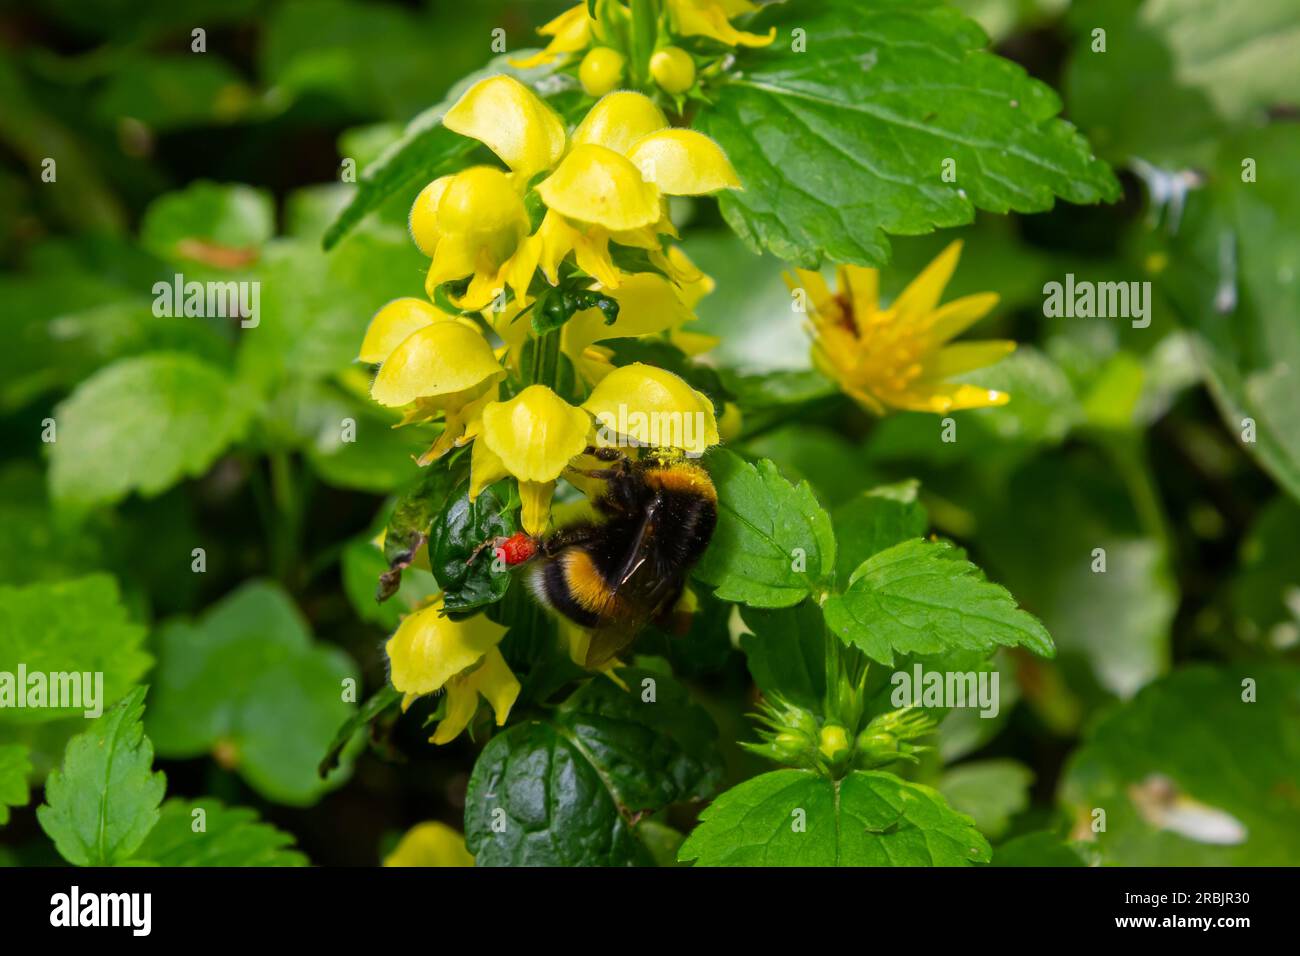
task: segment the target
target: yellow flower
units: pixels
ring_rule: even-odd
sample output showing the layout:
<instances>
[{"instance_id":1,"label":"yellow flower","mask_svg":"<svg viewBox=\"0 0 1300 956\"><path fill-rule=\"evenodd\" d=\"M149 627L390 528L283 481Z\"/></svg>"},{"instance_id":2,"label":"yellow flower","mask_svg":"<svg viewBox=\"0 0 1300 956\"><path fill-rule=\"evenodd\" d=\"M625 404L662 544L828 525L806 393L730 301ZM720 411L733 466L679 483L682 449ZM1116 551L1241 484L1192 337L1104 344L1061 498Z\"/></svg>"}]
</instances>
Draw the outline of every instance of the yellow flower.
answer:
<instances>
[{"instance_id":1,"label":"yellow flower","mask_svg":"<svg viewBox=\"0 0 1300 956\"><path fill-rule=\"evenodd\" d=\"M530 230L530 221L522 198L509 176L494 167L476 166L456 174L446 186L439 199L436 223L437 237L426 285L430 298L438 286L447 281L471 276L471 282L462 296L454 300L458 307L472 311L486 307L501 290L503 268Z\"/></svg>"},{"instance_id":2,"label":"yellow flower","mask_svg":"<svg viewBox=\"0 0 1300 956\"><path fill-rule=\"evenodd\" d=\"M509 61L512 66L525 69L548 64L564 55L586 49L592 38L592 21L588 15L586 0L578 4L553 19L538 29L538 34L552 38L544 50L528 58Z\"/></svg>"},{"instance_id":3,"label":"yellow flower","mask_svg":"<svg viewBox=\"0 0 1300 956\"><path fill-rule=\"evenodd\" d=\"M947 379L993 364L1014 350L1014 341L995 340L946 344L993 309L999 299L993 292L970 295L939 306L940 299L960 256L961 242L953 242L921 272L886 309L878 304L878 270L850 265L839 266L839 293L832 294L818 271L796 270L797 277L785 276L791 290L802 289L808 298L813 363L863 406L878 415L894 409L939 413L1006 404L1008 394Z\"/></svg>"},{"instance_id":4,"label":"yellow flower","mask_svg":"<svg viewBox=\"0 0 1300 956\"><path fill-rule=\"evenodd\" d=\"M599 427L597 445L618 445L633 442L638 445L680 449L696 457L720 441L714 408L710 400L672 372L641 363L633 363L613 370L603 378L583 404L583 408L594 416Z\"/></svg>"},{"instance_id":5,"label":"yellow flower","mask_svg":"<svg viewBox=\"0 0 1300 956\"><path fill-rule=\"evenodd\" d=\"M529 534L537 535L544 531L556 482L560 475L587 447L592 422L585 412L567 403L546 386L533 384L508 401L490 403L483 409L481 425L471 456L470 497L475 497L487 486L503 477L514 476L518 481L522 507L522 524Z\"/></svg>"},{"instance_id":6,"label":"yellow flower","mask_svg":"<svg viewBox=\"0 0 1300 956\"><path fill-rule=\"evenodd\" d=\"M511 276L511 286L516 289L539 266L553 285L558 281L558 264L572 251L579 267L612 291L623 281L608 249L611 241L648 250L653 263L671 273L671 265L660 250L660 234L676 235L666 210L669 195L700 195L740 186L734 170L719 146L698 131L670 129L664 115L650 99L638 93L622 91L607 94L591 110L575 130L562 161L535 189L549 211L535 234L525 241L517 258L521 274Z\"/></svg>"},{"instance_id":7,"label":"yellow flower","mask_svg":"<svg viewBox=\"0 0 1300 956\"><path fill-rule=\"evenodd\" d=\"M672 34L680 37L699 36L710 38L726 45L765 46L774 41L776 32L773 27L766 36L736 30L729 22L732 18L757 11L759 7L748 0L666 0ZM514 67L528 68L544 65L584 50L598 37L599 23L588 15L587 4L584 0L541 27L537 33L551 38L545 49L529 58L509 61ZM616 5L612 12L615 18L626 17L625 9Z\"/></svg>"},{"instance_id":8,"label":"yellow flower","mask_svg":"<svg viewBox=\"0 0 1300 956\"><path fill-rule=\"evenodd\" d=\"M417 246L432 259L425 287L432 299L435 288L450 280L471 278L463 295L452 299L459 308L476 311L487 307L517 272L511 261L532 226L523 199L530 178L556 164L565 149L565 125L552 109L515 78L499 74L474 84L444 115L442 122L448 129L486 144L508 166L508 173L491 166L475 166L436 180L422 190L411 209L410 229ZM524 296L531 268L521 286L511 285L519 299Z\"/></svg>"},{"instance_id":9,"label":"yellow flower","mask_svg":"<svg viewBox=\"0 0 1300 956\"><path fill-rule=\"evenodd\" d=\"M551 284L559 283L559 264L572 252L579 267L608 289L617 288L622 278L608 248L611 242L647 249L654 264L672 273L658 236L676 234L667 213L667 195L701 195L740 185L733 168L718 145L698 131L671 129L655 103L638 93L614 92L602 98L568 139L561 119L521 82L500 74L475 83L443 117L446 127L486 144L509 168L509 173L482 165L432 182L418 195L410 216L413 239L433 259L425 284L431 299L442 283L469 278L466 291L452 302L469 312L485 309L506 286L521 303L539 266ZM532 179L546 170L550 173L534 188L548 210L533 235L523 197Z\"/></svg>"},{"instance_id":10,"label":"yellow flower","mask_svg":"<svg viewBox=\"0 0 1300 956\"><path fill-rule=\"evenodd\" d=\"M475 858L466 849L464 837L454 829L440 822L431 821L418 824L410 829L402 838L394 849L383 861L384 867L473 867Z\"/></svg>"},{"instance_id":11,"label":"yellow flower","mask_svg":"<svg viewBox=\"0 0 1300 956\"><path fill-rule=\"evenodd\" d=\"M420 326L417 321L430 317L427 311L409 304L415 300L398 300L378 312L363 342L362 360L382 362L371 388L371 397L381 405L404 408L402 424L428 420L440 413L445 415L444 430L420 463L425 465L459 443L468 426L487 403L495 399L496 385L506 374L486 340L469 319L452 319L437 313L429 324ZM414 329L394 347L391 342L412 325Z\"/></svg>"},{"instance_id":12,"label":"yellow flower","mask_svg":"<svg viewBox=\"0 0 1300 956\"><path fill-rule=\"evenodd\" d=\"M358 357L359 361L374 364L382 363L408 336L420 329L441 321L449 321L453 318L424 300L404 296L389 302L376 313L368 327Z\"/></svg>"},{"instance_id":13,"label":"yellow flower","mask_svg":"<svg viewBox=\"0 0 1300 956\"><path fill-rule=\"evenodd\" d=\"M732 17L757 11L759 7L748 0L666 0L673 31L682 36L705 36L727 45L766 46L774 41L776 34L774 26L766 36L736 30L729 22Z\"/></svg>"},{"instance_id":14,"label":"yellow flower","mask_svg":"<svg viewBox=\"0 0 1300 956\"><path fill-rule=\"evenodd\" d=\"M471 721L477 709L479 695L487 700L495 713L498 727L504 724L521 688L497 648L507 629L481 614L456 622L444 615L443 601L440 595L430 603L406 616L386 645L392 686L404 695L403 710L418 697L444 689L447 693L446 711L430 740L443 745L458 736Z\"/></svg>"}]
</instances>

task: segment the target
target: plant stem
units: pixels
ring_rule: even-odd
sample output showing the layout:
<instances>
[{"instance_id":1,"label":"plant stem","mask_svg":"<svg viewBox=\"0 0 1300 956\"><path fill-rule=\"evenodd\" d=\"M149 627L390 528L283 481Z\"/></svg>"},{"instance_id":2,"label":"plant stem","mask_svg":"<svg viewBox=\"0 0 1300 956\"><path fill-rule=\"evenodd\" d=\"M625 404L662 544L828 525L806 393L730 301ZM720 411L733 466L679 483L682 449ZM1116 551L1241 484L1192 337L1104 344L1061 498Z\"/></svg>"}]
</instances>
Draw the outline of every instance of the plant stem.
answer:
<instances>
[{"instance_id":1,"label":"plant stem","mask_svg":"<svg viewBox=\"0 0 1300 956\"><path fill-rule=\"evenodd\" d=\"M271 561L272 572L278 579L287 584L294 573L297 563L302 514L302 503L291 459L287 451L276 447L269 454L272 498L275 506Z\"/></svg>"}]
</instances>

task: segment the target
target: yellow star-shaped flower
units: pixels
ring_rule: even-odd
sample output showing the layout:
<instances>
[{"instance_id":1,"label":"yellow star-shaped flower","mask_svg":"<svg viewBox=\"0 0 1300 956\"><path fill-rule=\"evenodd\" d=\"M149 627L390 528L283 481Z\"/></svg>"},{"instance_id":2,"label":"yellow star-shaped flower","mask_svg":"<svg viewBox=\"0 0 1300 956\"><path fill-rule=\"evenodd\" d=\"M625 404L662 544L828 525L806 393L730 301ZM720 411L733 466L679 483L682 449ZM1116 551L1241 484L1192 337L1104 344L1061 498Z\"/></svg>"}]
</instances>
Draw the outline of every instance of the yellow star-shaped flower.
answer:
<instances>
[{"instance_id":1,"label":"yellow star-shaped flower","mask_svg":"<svg viewBox=\"0 0 1300 956\"><path fill-rule=\"evenodd\" d=\"M954 241L919 274L888 307L882 308L878 299L878 270L845 264L838 268L838 292L832 293L820 273L801 269L785 277L789 287L806 295L814 365L863 406L880 416L890 409L941 413L1006 404L1010 397L1005 393L949 379L994 364L1017 347L1014 341L995 340L949 344L950 340L990 312L999 300L995 293L974 294L940 305L941 296L958 262L962 243Z\"/></svg>"}]
</instances>

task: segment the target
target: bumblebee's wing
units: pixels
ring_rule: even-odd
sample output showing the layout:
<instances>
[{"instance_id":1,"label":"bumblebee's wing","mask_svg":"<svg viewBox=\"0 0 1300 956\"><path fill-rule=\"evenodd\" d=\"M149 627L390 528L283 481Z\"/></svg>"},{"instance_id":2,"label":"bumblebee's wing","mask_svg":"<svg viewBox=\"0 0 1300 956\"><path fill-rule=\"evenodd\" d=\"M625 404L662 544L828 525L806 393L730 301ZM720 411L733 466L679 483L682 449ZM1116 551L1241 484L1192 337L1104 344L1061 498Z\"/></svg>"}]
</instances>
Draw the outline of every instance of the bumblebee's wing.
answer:
<instances>
[{"instance_id":1,"label":"bumblebee's wing","mask_svg":"<svg viewBox=\"0 0 1300 956\"><path fill-rule=\"evenodd\" d=\"M593 629L586 657L586 667L598 668L612 659L633 642L642 629L660 613L665 602L672 598L676 590L676 581L658 576L650 557L654 522L657 516L660 499L656 497L647 508L636 533L629 546L625 560L610 582L611 590L617 595L619 611Z\"/></svg>"}]
</instances>

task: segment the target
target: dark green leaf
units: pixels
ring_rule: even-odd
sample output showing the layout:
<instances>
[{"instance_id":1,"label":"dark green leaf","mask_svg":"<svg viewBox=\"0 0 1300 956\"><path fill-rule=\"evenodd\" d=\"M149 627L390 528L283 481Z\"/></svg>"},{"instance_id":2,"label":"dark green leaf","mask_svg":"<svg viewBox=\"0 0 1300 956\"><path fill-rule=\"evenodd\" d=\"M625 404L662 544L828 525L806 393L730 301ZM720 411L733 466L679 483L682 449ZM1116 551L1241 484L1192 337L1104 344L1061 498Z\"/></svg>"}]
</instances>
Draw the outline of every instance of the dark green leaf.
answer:
<instances>
[{"instance_id":1,"label":"dark green leaf","mask_svg":"<svg viewBox=\"0 0 1300 956\"><path fill-rule=\"evenodd\" d=\"M1017 65L985 51L986 37L976 24L936 0L881 0L865 8L853 0L812 0L801 4L771 4L751 29L777 28L779 40L768 47L738 51L733 75L716 89L714 105L701 111L695 125L721 143L739 174L745 190L725 192L719 199L728 222L748 244L811 268L825 259L879 265L890 257L886 233L916 234L970 222L976 210L1033 212L1050 208L1056 195L1081 204L1116 199L1120 192L1115 178L1071 125L1056 118L1061 106L1056 94ZM806 33L807 51L797 51L791 39L796 28ZM943 163L955 160L955 182L943 181Z\"/></svg>"},{"instance_id":2,"label":"dark green leaf","mask_svg":"<svg viewBox=\"0 0 1300 956\"><path fill-rule=\"evenodd\" d=\"M820 608L815 601L807 600L793 607L773 610L746 608L742 611L743 621L753 632L741 637L741 646L745 653L750 673L759 689L769 697L776 693L810 710L819 711L825 692L825 626Z\"/></svg>"},{"instance_id":3,"label":"dark green leaf","mask_svg":"<svg viewBox=\"0 0 1300 956\"><path fill-rule=\"evenodd\" d=\"M365 728L379 717L399 704L404 696L389 683L385 683L383 687L365 701L357 712L348 719L339 729L319 765L318 773L323 780L338 767L341 755L357 733Z\"/></svg>"},{"instance_id":4,"label":"dark green leaf","mask_svg":"<svg viewBox=\"0 0 1300 956\"><path fill-rule=\"evenodd\" d=\"M477 761L466 798L465 837L478 865L628 865L650 863L650 855L636 835L640 815L678 801L704 798L716 788L722 771L712 721L669 676L631 669L618 671L631 689L625 692L600 676L578 691L546 720L530 720L494 737Z\"/></svg>"},{"instance_id":5,"label":"dark green leaf","mask_svg":"<svg viewBox=\"0 0 1300 956\"><path fill-rule=\"evenodd\" d=\"M440 514L434 519L428 548L433 575L444 592L444 606L447 611L463 611L499 601L509 587L512 577L508 568L495 569L496 559L491 543L495 538L512 536L517 529L517 508L512 506L513 483L506 479L486 488L472 502L468 495L468 483L463 484L449 496Z\"/></svg>"}]
</instances>

